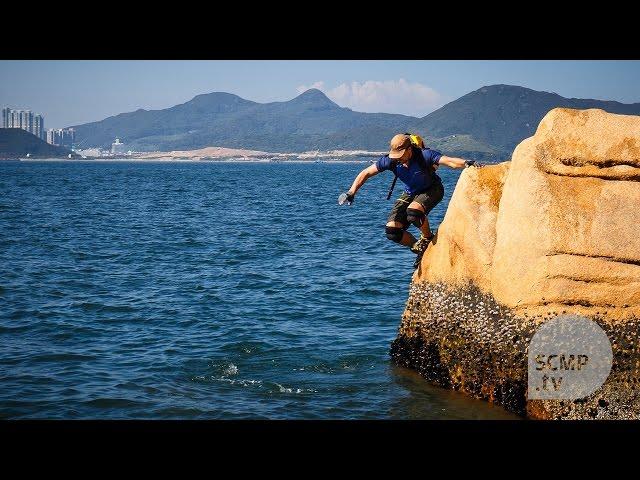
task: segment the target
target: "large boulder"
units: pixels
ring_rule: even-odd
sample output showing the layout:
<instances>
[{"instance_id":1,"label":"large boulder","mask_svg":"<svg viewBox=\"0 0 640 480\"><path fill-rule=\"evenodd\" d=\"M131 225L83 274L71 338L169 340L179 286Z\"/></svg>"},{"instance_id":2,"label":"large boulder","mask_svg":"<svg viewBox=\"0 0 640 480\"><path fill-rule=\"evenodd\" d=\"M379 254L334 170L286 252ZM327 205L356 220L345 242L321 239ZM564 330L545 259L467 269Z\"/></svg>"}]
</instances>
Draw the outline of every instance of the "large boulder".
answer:
<instances>
[{"instance_id":1,"label":"large boulder","mask_svg":"<svg viewBox=\"0 0 640 480\"><path fill-rule=\"evenodd\" d=\"M640 397L636 393L640 307L640 117L610 114L600 110L552 109L542 120L534 136L517 145L510 162L463 171L433 245L428 248L414 276L398 336L392 345L391 356L399 363L418 369L426 378L438 384L499 403L508 409L537 418L640 418ZM541 324L566 313L590 318L603 328L612 343L614 357L612 372L603 386L589 397L575 401L549 400L527 400L527 344Z\"/></svg>"}]
</instances>

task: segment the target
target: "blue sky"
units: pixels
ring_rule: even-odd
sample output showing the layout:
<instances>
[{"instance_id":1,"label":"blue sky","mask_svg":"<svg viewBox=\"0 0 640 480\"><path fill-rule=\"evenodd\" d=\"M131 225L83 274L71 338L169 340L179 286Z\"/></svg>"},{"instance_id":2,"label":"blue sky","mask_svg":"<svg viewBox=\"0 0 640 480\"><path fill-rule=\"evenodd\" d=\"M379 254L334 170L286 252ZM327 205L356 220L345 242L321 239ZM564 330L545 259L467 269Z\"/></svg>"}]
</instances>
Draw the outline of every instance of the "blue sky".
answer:
<instances>
[{"instance_id":1,"label":"blue sky","mask_svg":"<svg viewBox=\"0 0 640 480\"><path fill-rule=\"evenodd\" d=\"M44 115L46 128L58 128L102 119L112 115L141 108L150 109L166 108L189 100L198 94L219 91L229 92L257 102L281 101L291 99L308 87L318 87L337 103L359 111L378 111L424 116L442 105L482 86L499 83L524 86L532 89L553 92L568 97L614 100L626 103L640 102L640 61L345 61L262 61L0 61L0 105L18 108L27 108Z\"/></svg>"}]
</instances>

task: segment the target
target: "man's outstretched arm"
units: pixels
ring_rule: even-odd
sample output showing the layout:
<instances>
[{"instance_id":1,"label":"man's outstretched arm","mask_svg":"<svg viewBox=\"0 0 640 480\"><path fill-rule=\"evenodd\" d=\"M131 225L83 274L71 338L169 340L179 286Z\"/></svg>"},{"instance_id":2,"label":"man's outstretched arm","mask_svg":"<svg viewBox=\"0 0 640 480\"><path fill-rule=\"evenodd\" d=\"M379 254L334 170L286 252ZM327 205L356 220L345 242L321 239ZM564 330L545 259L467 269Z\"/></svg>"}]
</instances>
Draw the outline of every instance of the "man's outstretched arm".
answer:
<instances>
[{"instance_id":1,"label":"man's outstretched arm","mask_svg":"<svg viewBox=\"0 0 640 480\"><path fill-rule=\"evenodd\" d=\"M353 197L358 190L360 189L367 179L378 174L379 172L376 165L372 164L366 168L361 171L356 177L351 187L347 193L349 196Z\"/></svg>"},{"instance_id":2,"label":"man's outstretched arm","mask_svg":"<svg viewBox=\"0 0 640 480\"><path fill-rule=\"evenodd\" d=\"M456 157L445 156L443 155L439 160L439 165L445 165L451 168L463 168L468 165L474 165L476 161L471 161Z\"/></svg>"}]
</instances>

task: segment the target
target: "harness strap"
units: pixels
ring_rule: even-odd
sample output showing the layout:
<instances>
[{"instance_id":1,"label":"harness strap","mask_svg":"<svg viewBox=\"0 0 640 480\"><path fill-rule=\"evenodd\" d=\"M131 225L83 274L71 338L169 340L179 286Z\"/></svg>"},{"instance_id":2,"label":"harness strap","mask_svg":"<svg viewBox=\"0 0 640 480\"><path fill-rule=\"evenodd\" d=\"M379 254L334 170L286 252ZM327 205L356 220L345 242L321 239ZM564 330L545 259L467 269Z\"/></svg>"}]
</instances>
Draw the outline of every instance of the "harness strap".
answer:
<instances>
[{"instance_id":1,"label":"harness strap","mask_svg":"<svg viewBox=\"0 0 640 480\"><path fill-rule=\"evenodd\" d=\"M391 197L398 177L397 174L397 173L394 172L394 178L388 192L387 199L388 201ZM397 162L394 162L394 166L398 167L397 166Z\"/></svg>"}]
</instances>

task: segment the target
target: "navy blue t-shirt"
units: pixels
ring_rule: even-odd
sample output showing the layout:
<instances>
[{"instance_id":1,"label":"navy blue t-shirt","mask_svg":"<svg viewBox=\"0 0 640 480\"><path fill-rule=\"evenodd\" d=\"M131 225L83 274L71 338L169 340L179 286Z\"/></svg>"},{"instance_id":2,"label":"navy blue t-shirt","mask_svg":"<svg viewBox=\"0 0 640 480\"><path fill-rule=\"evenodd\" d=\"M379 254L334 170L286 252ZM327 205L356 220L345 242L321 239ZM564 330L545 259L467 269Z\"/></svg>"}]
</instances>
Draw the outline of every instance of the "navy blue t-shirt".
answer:
<instances>
[{"instance_id":1,"label":"navy blue t-shirt","mask_svg":"<svg viewBox=\"0 0 640 480\"><path fill-rule=\"evenodd\" d=\"M415 152L408 164L408 168L406 165L397 164L395 169L392 169L393 161L386 155L382 156L375 164L379 172L386 170L392 170L405 185L405 192L410 195L425 192L432 184L436 175L428 174L434 165L438 165L443 153L427 148L421 150L426 164L427 170L426 172L421 168L419 160L415 158Z\"/></svg>"}]
</instances>

